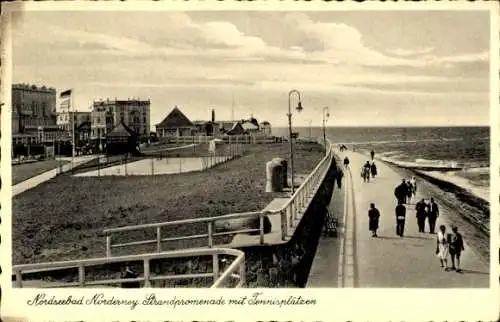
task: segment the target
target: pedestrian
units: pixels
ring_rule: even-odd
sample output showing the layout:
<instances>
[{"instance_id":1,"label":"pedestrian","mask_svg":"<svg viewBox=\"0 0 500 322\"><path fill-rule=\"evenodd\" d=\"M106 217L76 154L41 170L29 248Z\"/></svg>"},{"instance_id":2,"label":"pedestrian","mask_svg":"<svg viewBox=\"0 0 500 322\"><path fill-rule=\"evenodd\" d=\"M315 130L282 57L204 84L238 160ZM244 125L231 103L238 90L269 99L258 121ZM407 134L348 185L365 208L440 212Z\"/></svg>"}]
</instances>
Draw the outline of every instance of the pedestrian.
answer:
<instances>
[{"instance_id":1,"label":"pedestrian","mask_svg":"<svg viewBox=\"0 0 500 322\"><path fill-rule=\"evenodd\" d=\"M449 245L449 252L451 257L452 265L452 270L456 270L456 272L461 272L460 263L460 256L462 251L464 251L464 244L462 235L458 232L458 228L455 226L452 227L451 241ZM456 258L456 263L457 265L455 267L455 260Z\"/></svg>"},{"instance_id":2,"label":"pedestrian","mask_svg":"<svg viewBox=\"0 0 500 322\"><path fill-rule=\"evenodd\" d=\"M400 204L406 204L407 190L406 180L404 179L402 179L402 183L395 188L394 193L395 196L398 202L402 203Z\"/></svg>"},{"instance_id":3,"label":"pedestrian","mask_svg":"<svg viewBox=\"0 0 500 322\"><path fill-rule=\"evenodd\" d=\"M344 159L344 163L343 161L345 167L347 168L348 167L350 162L348 158L349 157L345 157Z\"/></svg>"},{"instance_id":4,"label":"pedestrian","mask_svg":"<svg viewBox=\"0 0 500 322\"><path fill-rule=\"evenodd\" d=\"M374 203L370 203L370 208L368 212L369 222L369 229L372 233L372 237L377 237L377 231L379 224L380 213L378 209L376 208Z\"/></svg>"},{"instance_id":5,"label":"pedestrian","mask_svg":"<svg viewBox=\"0 0 500 322\"><path fill-rule=\"evenodd\" d=\"M406 181L407 185L407 203L410 204L411 202L412 197L413 193L413 185L412 185L410 180L408 180Z\"/></svg>"},{"instance_id":6,"label":"pedestrian","mask_svg":"<svg viewBox=\"0 0 500 322\"><path fill-rule=\"evenodd\" d=\"M425 232L425 220L427 216L427 212L426 208L427 206L424 199L421 200L421 201L416 204L416 215L419 232Z\"/></svg>"},{"instance_id":7,"label":"pedestrian","mask_svg":"<svg viewBox=\"0 0 500 322\"><path fill-rule=\"evenodd\" d=\"M437 219L439 216L439 208L437 204L434 200L435 199L431 198L429 207L428 218L427 216L429 225L430 233L433 234L435 233L435 226Z\"/></svg>"},{"instance_id":8,"label":"pedestrian","mask_svg":"<svg viewBox=\"0 0 500 322\"><path fill-rule=\"evenodd\" d=\"M440 230L437 235L437 239L436 254L438 257L440 261L441 267L448 271L447 262L447 258L449 250L449 246L446 234L446 228L444 225L440 225Z\"/></svg>"},{"instance_id":9,"label":"pedestrian","mask_svg":"<svg viewBox=\"0 0 500 322\"><path fill-rule=\"evenodd\" d=\"M377 174L377 168L374 162L372 162L370 169L371 170L372 178L376 178L375 177Z\"/></svg>"},{"instance_id":10,"label":"pedestrian","mask_svg":"<svg viewBox=\"0 0 500 322\"><path fill-rule=\"evenodd\" d=\"M371 150L370 154L371 156L371 160L374 160L374 156L375 154L374 150Z\"/></svg>"},{"instance_id":11,"label":"pedestrian","mask_svg":"<svg viewBox=\"0 0 500 322\"><path fill-rule=\"evenodd\" d=\"M371 181L370 180L370 172L371 166L369 160L368 162L367 160L362 169L363 173L362 173L364 181L367 182Z\"/></svg>"},{"instance_id":12,"label":"pedestrian","mask_svg":"<svg viewBox=\"0 0 500 322\"><path fill-rule=\"evenodd\" d=\"M398 202L398 204L395 209L396 219L396 234L401 237L403 237L404 233L405 222L406 214L406 209L404 205L402 203Z\"/></svg>"},{"instance_id":13,"label":"pedestrian","mask_svg":"<svg viewBox=\"0 0 500 322\"><path fill-rule=\"evenodd\" d=\"M413 194L416 195L417 189L417 184L415 176L411 176L413 177L410 180L410 182L412 186Z\"/></svg>"}]
</instances>

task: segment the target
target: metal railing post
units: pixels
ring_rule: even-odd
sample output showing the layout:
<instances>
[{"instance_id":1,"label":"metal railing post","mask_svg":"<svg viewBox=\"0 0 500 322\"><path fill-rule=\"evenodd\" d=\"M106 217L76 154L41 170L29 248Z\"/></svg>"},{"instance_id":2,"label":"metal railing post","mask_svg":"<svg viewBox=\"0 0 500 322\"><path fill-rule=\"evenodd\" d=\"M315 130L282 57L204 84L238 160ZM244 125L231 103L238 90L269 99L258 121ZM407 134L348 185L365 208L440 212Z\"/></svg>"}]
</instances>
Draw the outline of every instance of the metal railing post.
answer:
<instances>
[{"instance_id":1,"label":"metal railing post","mask_svg":"<svg viewBox=\"0 0 500 322\"><path fill-rule=\"evenodd\" d=\"M246 269L245 260L245 256L243 253L243 257L239 267L239 274L241 286L243 286L246 282Z\"/></svg>"},{"instance_id":2,"label":"metal railing post","mask_svg":"<svg viewBox=\"0 0 500 322\"><path fill-rule=\"evenodd\" d=\"M218 279L219 273L219 264L218 255L219 254L215 253L212 255L213 259L213 274L214 282Z\"/></svg>"},{"instance_id":3,"label":"metal railing post","mask_svg":"<svg viewBox=\"0 0 500 322\"><path fill-rule=\"evenodd\" d=\"M79 285L81 287L83 287L85 283L85 268L83 264L82 264L78 266Z\"/></svg>"},{"instance_id":4,"label":"metal railing post","mask_svg":"<svg viewBox=\"0 0 500 322\"><path fill-rule=\"evenodd\" d=\"M20 270L16 270L15 272L16 276L16 287L21 288L22 288L22 272Z\"/></svg>"},{"instance_id":5,"label":"metal railing post","mask_svg":"<svg viewBox=\"0 0 500 322\"><path fill-rule=\"evenodd\" d=\"M150 274L150 265L149 259L144 259L144 287L151 287Z\"/></svg>"},{"instance_id":6,"label":"metal railing post","mask_svg":"<svg viewBox=\"0 0 500 322\"><path fill-rule=\"evenodd\" d=\"M157 252L160 253L161 251L161 226L159 226L156 228L157 242Z\"/></svg>"},{"instance_id":7,"label":"metal railing post","mask_svg":"<svg viewBox=\"0 0 500 322\"><path fill-rule=\"evenodd\" d=\"M260 239L260 243L261 245L264 244L264 213L260 213L259 216L259 225Z\"/></svg>"},{"instance_id":8,"label":"metal railing post","mask_svg":"<svg viewBox=\"0 0 500 322\"><path fill-rule=\"evenodd\" d=\"M213 247L213 223L212 221L208 223L208 247L211 248Z\"/></svg>"},{"instance_id":9,"label":"metal railing post","mask_svg":"<svg viewBox=\"0 0 500 322\"><path fill-rule=\"evenodd\" d=\"M282 240L285 240L288 232L286 215L286 211L282 211L280 212L281 218L281 234Z\"/></svg>"},{"instance_id":10,"label":"metal railing post","mask_svg":"<svg viewBox=\"0 0 500 322\"><path fill-rule=\"evenodd\" d=\"M111 257L111 235L108 233L106 236L106 257Z\"/></svg>"}]
</instances>

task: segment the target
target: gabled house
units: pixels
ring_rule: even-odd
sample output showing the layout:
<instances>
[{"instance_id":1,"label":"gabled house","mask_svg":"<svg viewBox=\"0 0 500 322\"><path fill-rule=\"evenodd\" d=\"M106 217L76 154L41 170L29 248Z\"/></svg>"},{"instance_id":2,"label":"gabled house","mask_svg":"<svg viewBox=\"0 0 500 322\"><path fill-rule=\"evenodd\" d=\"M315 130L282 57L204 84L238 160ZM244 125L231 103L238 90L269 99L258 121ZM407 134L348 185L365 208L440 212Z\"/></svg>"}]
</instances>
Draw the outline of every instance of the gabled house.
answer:
<instances>
[{"instance_id":1,"label":"gabled house","mask_svg":"<svg viewBox=\"0 0 500 322\"><path fill-rule=\"evenodd\" d=\"M247 134L247 133L240 122L235 122L237 123L234 123L232 128L228 131L224 133L226 134L229 135L242 135Z\"/></svg>"},{"instance_id":2,"label":"gabled house","mask_svg":"<svg viewBox=\"0 0 500 322\"><path fill-rule=\"evenodd\" d=\"M168 114L162 122L156 125L156 133L159 138L171 136L191 136L197 132L197 126L187 118L176 105L173 110Z\"/></svg>"},{"instance_id":3,"label":"gabled house","mask_svg":"<svg viewBox=\"0 0 500 322\"><path fill-rule=\"evenodd\" d=\"M138 134L126 125L122 121L109 133L106 136L106 154L111 155L115 155L129 153L136 154L138 153L137 148Z\"/></svg>"}]
</instances>

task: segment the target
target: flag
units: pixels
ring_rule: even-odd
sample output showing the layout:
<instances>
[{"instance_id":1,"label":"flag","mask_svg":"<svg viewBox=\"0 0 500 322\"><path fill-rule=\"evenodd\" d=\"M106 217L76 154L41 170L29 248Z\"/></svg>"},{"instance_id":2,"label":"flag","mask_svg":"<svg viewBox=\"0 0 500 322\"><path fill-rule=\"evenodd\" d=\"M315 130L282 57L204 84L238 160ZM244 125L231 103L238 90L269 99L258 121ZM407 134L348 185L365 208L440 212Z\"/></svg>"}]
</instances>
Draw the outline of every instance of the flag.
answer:
<instances>
[{"instance_id":1,"label":"flag","mask_svg":"<svg viewBox=\"0 0 500 322\"><path fill-rule=\"evenodd\" d=\"M71 106L71 98L72 90L70 89L62 92L61 91L60 97L61 101L60 104L60 108L63 110L69 110Z\"/></svg>"},{"instance_id":2,"label":"flag","mask_svg":"<svg viewBox=\"0 0 500 322\"><path fill-rule=\"evenodd\" d=\"M61 99L65 99L70 97L72 93L72 90L71 89L61 92L60 97Z\"/></svg>"}]
</instances>

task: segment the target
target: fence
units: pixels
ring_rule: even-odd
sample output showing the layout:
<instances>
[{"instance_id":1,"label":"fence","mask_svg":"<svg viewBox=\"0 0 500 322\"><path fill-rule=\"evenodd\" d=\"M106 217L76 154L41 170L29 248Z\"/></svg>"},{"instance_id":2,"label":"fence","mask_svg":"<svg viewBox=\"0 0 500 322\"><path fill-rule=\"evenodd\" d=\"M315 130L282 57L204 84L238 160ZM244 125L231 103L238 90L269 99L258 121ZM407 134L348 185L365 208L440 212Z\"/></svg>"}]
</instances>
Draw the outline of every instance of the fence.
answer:
<instances>
[{"instance_id":1,"label":"fence","mask_svg":"<svg viewBox=\"0 0 500 322\"><path fill-rule=\"evenodd\" d=\"M201 249L179 250L154 254L132 255L109 258L103 258L79 260L18 265L13 266L13 276L15 276L15 287L23 288L23 274L40 274L45 272L78 269L78 276L77 281L69 282L50 283L47 287L82 287L102 285L111 286L117 286L123 283L143 283L143 287L154 287L160 285L159 281L176 280L181 280L201 278L213 278L212 288L229 286L240 287L244 286L246 282L245 276L245 256L244 252L234 249L222 248L213 248L211 249ZM184 274L164 275L152 275L150 267L151 261L195 257L200 257L202 256L209 256L212 260L212 270L208 272ZM87 274L92 268L101 265L111 265L116 264L125 266L127 263L137 261L142 262L142 269L143 275L136 278L127 278L96 280L88 280ZM221 257L229 256L234 258L230 265L225 268L221 269ZM234 279L232 284L230 279Z\"/></svg>"},{"instance_id":2,"label":"fence","mask_svg":"<svg viewBox=\"0 0 500 322\"><path fill-rule=\"evenodd\" d=\"M200 149L196 151L191 148L190 151L171 151L144 156L117 155L113 156L99 156L93 163L80 166L75 168L79 176L107 176L114 175L125 176L134 175L151 176L158 175L180 173L196 171L205 171L219 164L223 164L244 154L244 149L242 144L232 144L228 145L224 145L222 149L218 149L214 152Z\"/></svg>"},{"instance_id":3,"label":"fence","mask_svg":"<svg viewBox=\"0 0 500 322\"><path fill-rule=\"evenodd\" d=\"M210 136L180 136L164 137L160 139L168 143L189 144L197 144L208 143L214 139L218 139L222 140L226 143L247 144L265 144L274 143L278 142L278 138L273 136L251 135L229 135L225 136L218 137Z\"/></svg>"},{"instance_id":4,"label":"fence","mask_svg":"<svg viewBox=\"0 0 500 322\"><path fill-rule=\"evenodd\" d=\"M112 248L119 248L143 245L156 245L156 251L161 253L163 243L183 240L206 239L208 248L214 247L214 237L259 232L259 244L265 244L264 221L264 216L279 214L281 219L281 240L285 241L289 234L288 229L294 227L294 221L298 220L303 211L307 208L315 195L324 179L333 159L333 153L331 148L331 144L327 141L326 148L328 152L285 204L277 210L272 212L251 212L232 214L214 217L199 218L158 223L137 225L106 229L104 231L106 238L106 253L108 257L112 257ZM243 218L248 219L259 218L259 228L234 230L221 232L215 232L215 224L219 221L224 221ZM162 227L180 227L184 225L199 225L204 224L206 228L206 233L200 234L163 238L162 231ZM149 231L155 232L156 238L122 243L113 244L112 236L119 233L137 231Z\"/></svg>"}]
</instances>

